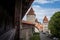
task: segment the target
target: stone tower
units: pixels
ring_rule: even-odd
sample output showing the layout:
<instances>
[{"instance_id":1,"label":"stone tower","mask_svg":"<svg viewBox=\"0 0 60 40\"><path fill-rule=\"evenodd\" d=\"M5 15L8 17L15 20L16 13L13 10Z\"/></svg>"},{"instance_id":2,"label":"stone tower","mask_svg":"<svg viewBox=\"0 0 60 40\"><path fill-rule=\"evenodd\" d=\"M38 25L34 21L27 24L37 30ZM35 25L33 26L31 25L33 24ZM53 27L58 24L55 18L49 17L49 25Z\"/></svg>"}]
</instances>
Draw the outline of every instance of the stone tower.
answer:
<instances>
[{"instance_id":1,"label":"stone tower","mask_svg":"<svg viewBox=\"0 0 60 40\"><path fill-rule=\"evenodd\" d=\"M27 21L35 23L35 19L36 15L34 13L33 9L31 8L26 17Z\"/></svg>"},{"instance_id":2,"label":"stone tower","mask_svg":"<svg viewBox=\"0 0 60 40\"><path fill-rule=\"evenodd\" d=\"M43 20L43 32L46 32L44 33L48 32L48 18L45 16Z\"/></svg>"}]
</instances>

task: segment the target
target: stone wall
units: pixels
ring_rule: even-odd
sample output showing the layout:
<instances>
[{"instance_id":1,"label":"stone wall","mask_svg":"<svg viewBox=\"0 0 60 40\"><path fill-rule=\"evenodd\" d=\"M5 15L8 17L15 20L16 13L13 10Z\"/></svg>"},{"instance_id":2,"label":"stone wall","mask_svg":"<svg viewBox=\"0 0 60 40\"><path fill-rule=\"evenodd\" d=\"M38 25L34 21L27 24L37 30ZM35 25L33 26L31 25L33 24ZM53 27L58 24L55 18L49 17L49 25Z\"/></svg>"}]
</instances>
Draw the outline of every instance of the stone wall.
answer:
<instances>
[{"instance_id":1,"label":"stone wall","mask_svg":"<svg viewBox=\"0 0 60 40\"><path fill-rule=\"evenodd\" d=\"M24 40L29 40L30 37L33 36L33 28L32 30L33 26L32 25L24 24L23 23L22 28L20 32L20 38L22 38Z\"/></svg>"}]
</instances>

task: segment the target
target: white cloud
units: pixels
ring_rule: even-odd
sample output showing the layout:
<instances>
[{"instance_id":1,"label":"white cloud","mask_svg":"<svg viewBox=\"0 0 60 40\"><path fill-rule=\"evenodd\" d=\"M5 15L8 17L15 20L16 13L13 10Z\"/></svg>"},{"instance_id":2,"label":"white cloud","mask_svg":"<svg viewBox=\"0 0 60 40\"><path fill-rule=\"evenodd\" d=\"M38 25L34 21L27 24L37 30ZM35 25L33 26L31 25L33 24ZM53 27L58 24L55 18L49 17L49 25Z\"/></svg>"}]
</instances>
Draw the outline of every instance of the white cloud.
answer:
<instances>
[{"instance_id":1,"label":"white cloud","mask_svg":"<svg viewBox=\"0 0 60 40\"><path fill-rule=\"evenodd\" d=\"M37 19L42 22L41 20L43 20L44 16L47 16L48 20L50 20L50 18L55 12L60 11L60 8L55 8L57 9L51 8L53 9L47 8L43 8L38 5L35 5L31 7L34 9L36 16Z\"/></svg>"},{"instance_id":2,"label":"white cloud","mask_svg":"<svg viewBox=\"0 0 60 40\"><path fill-rule=\"evenodd\" d=\"M57 1L60 1L60 0L36 0L33 2L37 2L42 4L47 3L53 3Z\"/></svg>"}]
</instances>

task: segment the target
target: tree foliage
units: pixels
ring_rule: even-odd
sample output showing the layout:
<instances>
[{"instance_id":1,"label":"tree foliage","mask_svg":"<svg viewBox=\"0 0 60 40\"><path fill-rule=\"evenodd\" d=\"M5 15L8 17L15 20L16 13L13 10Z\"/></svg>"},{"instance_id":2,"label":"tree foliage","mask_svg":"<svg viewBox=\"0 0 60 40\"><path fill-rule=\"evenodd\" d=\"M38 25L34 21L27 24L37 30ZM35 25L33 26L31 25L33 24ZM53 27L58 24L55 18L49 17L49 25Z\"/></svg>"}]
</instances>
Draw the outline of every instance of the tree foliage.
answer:
<instances>
[{"instance_id":1,"label":"tree foliage","mask_svg":"<svg viewBox=\"0 0 60 40\"><path fill-rule=\"evenodd\" d=\"M56 12L51 18L51 21L50 19L48 26L50 30L52 35L60 38L60 12Z\"/></svg>"},{"instance_id":2,"label":"tree foliage","mask_svg":"<svg viewBox=\"0 0 60 40\"><path fill-rule=\"evenodd\" d=\"M33 33L33 36L29 39L32 40L40 40L40 36L38 35L41 33Z\"/></svg>"}]
</instances>

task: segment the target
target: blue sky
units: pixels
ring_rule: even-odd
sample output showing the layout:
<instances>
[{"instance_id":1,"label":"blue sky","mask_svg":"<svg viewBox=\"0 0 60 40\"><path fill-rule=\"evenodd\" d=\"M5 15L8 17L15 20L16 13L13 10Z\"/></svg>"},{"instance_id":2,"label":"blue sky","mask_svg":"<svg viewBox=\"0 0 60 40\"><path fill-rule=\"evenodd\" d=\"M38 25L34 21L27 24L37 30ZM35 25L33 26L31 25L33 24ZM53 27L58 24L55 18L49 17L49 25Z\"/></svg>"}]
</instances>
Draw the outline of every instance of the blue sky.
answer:
<instances>
[{"instance_id":1,"label":"blue sky","mask_svg":"<svg viewBox=\"0 0 60 40\"><path fill-rule=\"evenodd\" d=\"M36 0L31 4L33 5L31 5L33 9L35 14L36 14L36 17L40 23L41 21L42 23L44 16L47 16L48 20L50 20L50 18L55 12L60 11L60 0ZM26 19L25 17L24 19Z\"/></svg>"}]
</instances>

